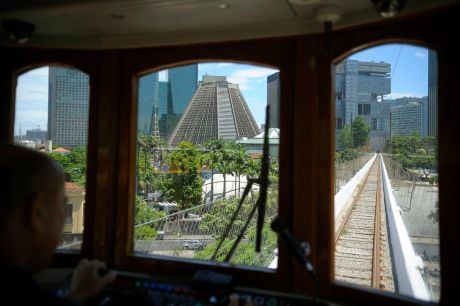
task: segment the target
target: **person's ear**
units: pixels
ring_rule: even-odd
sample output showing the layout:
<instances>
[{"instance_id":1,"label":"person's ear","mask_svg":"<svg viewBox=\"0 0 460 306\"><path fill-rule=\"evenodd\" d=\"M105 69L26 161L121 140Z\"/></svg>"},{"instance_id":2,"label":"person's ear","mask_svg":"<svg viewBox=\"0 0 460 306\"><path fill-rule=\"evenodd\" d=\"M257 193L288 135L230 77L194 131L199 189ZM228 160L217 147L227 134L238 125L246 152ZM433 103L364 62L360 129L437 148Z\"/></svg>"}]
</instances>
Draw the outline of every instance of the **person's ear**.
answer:
<instances>
[{"instance_id":1,"label":"person's ear","mask_svg":"<svg viewBox=\"0 0 460 306\"><path fill-rule=\"evenodd\" d=\"M46 227L45 220L45 208L44 206L46 203L42 194L40 193L35 194L25 206L25 211L24 211L26 227L35 232L41 230L45 225Z\"/></svg>"}]
</instances>

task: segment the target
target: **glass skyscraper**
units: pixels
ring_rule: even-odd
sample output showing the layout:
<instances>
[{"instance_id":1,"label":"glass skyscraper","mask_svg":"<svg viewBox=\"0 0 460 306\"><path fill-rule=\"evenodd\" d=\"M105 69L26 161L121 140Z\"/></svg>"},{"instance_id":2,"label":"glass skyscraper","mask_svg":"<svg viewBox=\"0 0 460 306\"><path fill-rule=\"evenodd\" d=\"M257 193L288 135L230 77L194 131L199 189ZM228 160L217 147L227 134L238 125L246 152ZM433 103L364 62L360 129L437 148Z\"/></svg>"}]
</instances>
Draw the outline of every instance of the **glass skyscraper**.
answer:
<instances>
[{"instance_id":1,"label":"glass skyscraper","mask_svg":"<svg viewBox=\"0 0 460 306\"><path fill-rule=\"evenodd\" d=\"M438 136L438 124L437 120L438 114L437 91L437 84L438 82L437 77L438 73L437 56L436 52L430 49L428 52L428 113L428 135L437 138Z\"/></svg>"},{"instance_id":2,"label":"glass skyscraper","mask_svg":"<svg viewBox=\"0 0 460 306\"><path fill-rule=\"evenodd\" d=\"M193 97L197 89L198 77L198 67L197 63L192 65L185 66L169 69L168 76L171 88L171 92L173 104L173 112L176 114L183 114L188 104Z\"/></svg>"},{"instance_id":3,"label":"glass skyscraper","mask_svg":"<svg viewBox=\"0 0 460 306\"><path fill-rule=\"evenodd\" d=\"M138 109L138 121L137 126L138 132L149 134L151 130L151 122L153 114L154 106L154 102L158 100L159 88L159 74L157 72L144 76L139 79Z\"/></svg>"},{"instance_id":4,"label":"glass skyscraper","mask_svg":"<svg viewBox=\"0 0 460 306\"><path fill-rule=\"evenodd\" d=\"M141 77L139 81L138 112L138 132L142 132L148 134L152 134L154 122L152 121L155 110L158 117L158 122L160 137L166 140L170 136L195 93L197 89L198 77L198 64L191 65L168 69L167 72L167 80L159 81L159 73L157 72Z\"/></svg>"},{"instance_id":5,"label":"glass skyscraper","mask_svg":"<svg viewBox=\"0 0 460 306\"><path fill-rule=\"evenodd\" d=\"M270 127L277 128L281 127L279 126L280 119L280 83L279 72L275 73L267 77L267 99L270 106Z\"/></svg>"},{"instance_id":6,"label":"glass skyscraper","mask_svg":"<svg viewBox=\"0 0 460 306\"><path fill-rule=\"evenodd\" d=\"M82 72L74 69L59 67L49 67L49 93L48 116L48 139L52 140L54 145L70 148L80 145L86 145L87 141L89 101L89 76Z\"/></svg>"}]
</instances>

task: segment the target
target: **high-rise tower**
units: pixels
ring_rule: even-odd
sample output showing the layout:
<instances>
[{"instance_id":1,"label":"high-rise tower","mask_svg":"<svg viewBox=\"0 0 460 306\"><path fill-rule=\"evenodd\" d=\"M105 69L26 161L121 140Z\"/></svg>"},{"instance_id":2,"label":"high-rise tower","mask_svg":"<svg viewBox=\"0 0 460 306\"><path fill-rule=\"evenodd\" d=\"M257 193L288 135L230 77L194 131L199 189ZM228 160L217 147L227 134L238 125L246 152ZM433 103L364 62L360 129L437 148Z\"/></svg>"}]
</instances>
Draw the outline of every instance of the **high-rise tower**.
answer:
<instances>
[{"instance_id":1,"label":"high-rise tower","mask_svg":"<svg viewBox=\"0 0 460 306\"><path fill-rule=\"evenodd\" d=\"M157 100L158 102L159 88L159 74L156 72L144 76L139 78L138 101L138 114L137 131L146 134L150 134L151 132L152 119L154 112L154 105Z\"/></svg>"},{"instance_id":2,"label":"high-rise tower","mask_svg":"<svg viewBox=\"0 0 460 306\"><path fill-rule=\"evenodd\" d=\"M279 128L280 116L280 83L279 72L275 73L267 77L267 99L270 106L270 127Z\"/></svg>"},{"instance_id":3,"label":"high-rise tower","mask_svg":"<svg viewBox=\"0 0 460 306\"><path fill-rule=\"evenodd\" d=\"M74 69L60 67L49 67L49 89L48 120L48 137L55 145L70 148L79 145L86 145L87 141L89 101L89 76L82 72Z\"/></svg>"},{"instance_id":4,"label":"high-rise tower","mask_svg":"<svg viewBox=\"0 0 460 306\"><path fill-rule=\"evenodd\" d=\"M198 79L198 64L191 65L174 68L169 69L165 71L166 78L160 81L160 73L156 72L147 75L140 78L139 85L138 110L138 132L142 132L148 134L152 134L154 125L153 118L156 111L158 119L158 130L161 138L166 139L171 135L179 120L196 91Z\"/></svg>"},{"instance_id":5,"label":"high-rise tower","mask_svg":"<svg viewBox=\"0 0 460 306\"><path fill-rule=\"evenodd\" d=\"M438 122L437 118L438 114L437 82L438 69L437 62L437 55L435 51L429 50L428 53L428 115L428 135L436 138L437 140L438 134Z\"/></svg>"}]
</instances>

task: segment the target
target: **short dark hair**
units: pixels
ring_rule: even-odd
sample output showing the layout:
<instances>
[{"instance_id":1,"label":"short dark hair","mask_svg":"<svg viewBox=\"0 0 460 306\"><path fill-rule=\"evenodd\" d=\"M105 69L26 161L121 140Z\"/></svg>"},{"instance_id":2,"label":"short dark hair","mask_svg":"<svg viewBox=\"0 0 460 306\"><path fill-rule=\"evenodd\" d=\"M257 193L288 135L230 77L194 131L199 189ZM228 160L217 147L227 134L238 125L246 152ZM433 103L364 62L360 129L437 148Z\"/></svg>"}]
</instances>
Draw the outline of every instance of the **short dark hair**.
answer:
<instances>
[{"instance_id":1,"label":"short dark hair","mask_svg":"<svg viewBox=\"0 0 460 306\"><path fill-rule=\"evenodd\" d=\"M0 144L0 196L2 199L0 206L0 220L2 220L24 204L39 192L51 187L56 188L57 184L64 181L64 177L61 166L55 160L43 153L35 151L19 146L8 144Z\"/></svg>"}]
</instances>

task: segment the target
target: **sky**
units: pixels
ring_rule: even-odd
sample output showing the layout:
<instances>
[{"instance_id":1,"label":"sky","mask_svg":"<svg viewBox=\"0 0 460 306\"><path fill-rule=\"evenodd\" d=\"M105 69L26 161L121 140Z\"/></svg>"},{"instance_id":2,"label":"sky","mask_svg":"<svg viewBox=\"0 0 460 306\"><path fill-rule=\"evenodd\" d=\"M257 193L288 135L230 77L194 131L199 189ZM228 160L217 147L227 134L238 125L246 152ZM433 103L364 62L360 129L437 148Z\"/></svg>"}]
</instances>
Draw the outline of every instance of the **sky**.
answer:
<instances>
[{"instance_id":1,"label":"sky","mask_svg":"<svg viewBox=\"0 0 460 306\"><path fill-rule=\"evenodd\" d=\"M419 97L426 96L428 89L427 79L428 61L428 49L409 45L393 44L371 48L354 54L349 58L364 61L383 61L391 64L391 84L392 94L387 96L388 99L406 96ZM273 68L233 63L207 63L198 65L198 79L201 80L204 74L226 76L229 82L238 84L247 103L259 126L264 122L265 106L267 102L267 76L279 71ZM27 130L39 127L46 130L47 128L48 92L48 67L31 70L18 78L15 129L15 135L19 135L20 129L24 135ZM167 76L164 72L160 74L160 80L164 80Z\"/></svg>"}]
</instances>

